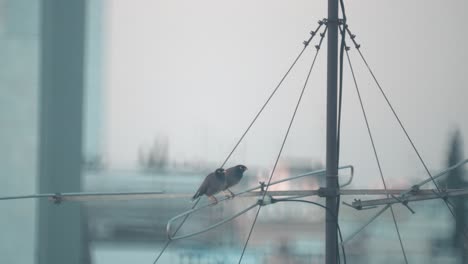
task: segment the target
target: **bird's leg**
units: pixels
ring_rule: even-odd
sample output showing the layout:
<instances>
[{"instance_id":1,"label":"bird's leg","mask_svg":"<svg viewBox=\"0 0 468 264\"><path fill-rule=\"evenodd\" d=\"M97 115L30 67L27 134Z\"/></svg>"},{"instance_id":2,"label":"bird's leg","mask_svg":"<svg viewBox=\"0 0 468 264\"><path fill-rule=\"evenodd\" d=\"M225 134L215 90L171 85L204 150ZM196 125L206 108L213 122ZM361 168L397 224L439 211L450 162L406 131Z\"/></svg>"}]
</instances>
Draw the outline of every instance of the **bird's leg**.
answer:
<instances>
[{"instance_id":1,"label":"bird's leg","mask_svg":"<svg viewBox=\"0 0 468 264\"><path fill-rule=\"evenodd\" d=\"M212 203L211 205L214 205L218 203L218 201L215 196L208 196L208 199L213 202Z\"/></svg>"},{"instance_id":2,"label":"bird's leg","mask_svg":"<svg viewBox=\"0 0 468 264\"><path fill-rule=\"evenodd\" d=\"M235 196L235 195L230 189L226 189L228 190L230 194L230 198L234 198Z\"/></svg>"}]
</instances>

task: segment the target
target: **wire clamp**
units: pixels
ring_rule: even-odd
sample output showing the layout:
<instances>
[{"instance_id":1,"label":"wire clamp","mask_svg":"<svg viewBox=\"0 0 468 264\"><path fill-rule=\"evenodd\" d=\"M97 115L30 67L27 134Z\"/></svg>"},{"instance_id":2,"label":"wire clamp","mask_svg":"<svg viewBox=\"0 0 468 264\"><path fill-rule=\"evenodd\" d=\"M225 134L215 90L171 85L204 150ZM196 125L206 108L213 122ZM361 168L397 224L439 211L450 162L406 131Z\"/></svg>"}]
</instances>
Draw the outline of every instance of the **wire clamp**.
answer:
<instances>
[{"instance_id":1,"label":"wire clamp","mask_svg":"<svg viewBox=\"0 0 468 264\"><path fill-rule=\"evenodd\" d=\"M408 201L407 199L401 199L395 196L396 195L391 195L392 197L393 198L399 202L403 205L413 214L415 214L415 212L410 206L409 208Z\"/></svg>"},{"instance_id":2,"label":"wire clamp","mask_svg":"<svg viewBox=\"0 0 468 264\"><path fill-rule=\"evenodd\" d=\"M345 205L357 210L367 210L377 208L377 206L371 206L363 207L361 203L361 200L354 199L354 202L351 204L350 204L346 202L341 202Z\"/></svg>"},{"instance_id":3,"label":"wire clamp","mask_svg":"<svg viewBox=\"0 0 468 264\"><path fill-rule=\"evenodd\" d=\"M260 184L260 188L261 192L265 192L265 189L266 185L264 181L260 181L259 184Z\"/></svg>"},{"instance_id":4,"label":"wire clamp","mask_svg":"<svg viewBox=\"0 0 468 264\"><path fill-rule=\"evenodd\" d=\"M356 35L351 33L351 32L347 26L346 25L345 29L348 33L355 46L356 49L358 49L362 46L355 41Z\"/></svg>"},{"instance_id":5,"label":"wire clamp","mask_svg":"<svg viewBox=\"0 0 468 264\"><path fill-rule=\"evenodd\" d=\"M449 196L448 195L446 191L447 190L442 190L439 192L437 192L434 190L431 191L435 194L441 199L445 201L447 201Z\"/></svg>"},{"instance_id":6,"label":"wire clamp","mask_svg":"<svg viewBox=\"0 0 468 264\"><path fill-rule=\"evenodd\" d=\"M257 203L259 206L263 206L271 204L275 201L274 200L271 195L264 195L266 196L262 196L258 197L257 202Z\"/></svg>"},{"instance_id":7,"label":"wire clamp","mask_svg":"<svg viewBox=\"0 0 468 264\"><path fill-rule=\"evenodd\" d=\"M363 209L362 204L360 199L354 199L354 202L352 204L353 207L358 210L362 210Z\"/></svg>"},{"instance_id":8,"label":"wire clamp","mask_svg":"<svg viewBox=\"0 0 468 264\"><path fill-rule=\"evenodd\" d=\"M324 24L328 25L329 24L335 24L340 25L341 21L340 23L340 19L334 20L336 19L325 19L325 20Z\"/></svg>"},{"instance_id":9,"label":"wire clamp","mask_svg":"<svg viewBox=\"0 0 468 264\"><path fill-rule=\"evenodd\" d=\"M418 185L413 185L411 188L410 193L414 194L418 192L419 192L420 188L420 186Z\"/></svg>"},{"instance_id":10,"label":"wire clamp","mask_svg":"<svg viewBox=\"0 0 468 264\"><path fill-rule=\"evenodd\" d=\"M61 193L55 193L51 198L54 204L58 205L61 204L64 199L64 198Z\"/></svg>"}]
</instances>

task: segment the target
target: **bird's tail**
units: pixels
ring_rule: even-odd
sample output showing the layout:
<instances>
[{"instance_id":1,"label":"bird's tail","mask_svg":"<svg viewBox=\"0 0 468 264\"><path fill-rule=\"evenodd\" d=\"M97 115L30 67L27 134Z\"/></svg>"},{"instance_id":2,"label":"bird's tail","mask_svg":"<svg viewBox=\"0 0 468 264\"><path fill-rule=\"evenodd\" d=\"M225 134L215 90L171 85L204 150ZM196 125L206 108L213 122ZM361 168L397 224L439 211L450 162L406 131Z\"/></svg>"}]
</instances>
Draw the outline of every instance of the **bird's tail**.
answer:
<instances>
[{"instance_id":1,"label":"bird's tail","mask_svg":"<svg viewBox=\"0 0 468 264\"><path fill-rule=\"evenodd\" d=\"M198 190L192 198L191 201L193 202L194 201L201 196L200 190L199 192Z\"/></svg>"}]
</instances>

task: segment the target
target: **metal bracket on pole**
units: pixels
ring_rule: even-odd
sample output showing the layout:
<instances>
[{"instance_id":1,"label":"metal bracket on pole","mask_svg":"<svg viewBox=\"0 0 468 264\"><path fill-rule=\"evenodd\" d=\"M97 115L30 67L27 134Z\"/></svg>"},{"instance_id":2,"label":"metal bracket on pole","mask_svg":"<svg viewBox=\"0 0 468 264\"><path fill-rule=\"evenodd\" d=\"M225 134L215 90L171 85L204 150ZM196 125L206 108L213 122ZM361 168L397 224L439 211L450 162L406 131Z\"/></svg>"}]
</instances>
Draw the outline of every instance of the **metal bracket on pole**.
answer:
<instances>
[{"instance_id":1,"label":"metal bracket on pole","mask_svg":"<svg viewBox=\"0 0 468 264\"><path fill-rule=\"evenodd\" d=\"M468 190L464 189L447 190L443 190L440 192L435 192L433 189L429 192L421 190L420 187L425 184L431 181L431 179L427 179L415 185L406 191L401 193L397 196L392 195L392 198L380 199L369 200L365 201L361 201L361 200L353 202L351 206L359 210L365 207L370 206L376 206L385 204L390 205L388 204L400 203L407 207L413 214L414 212L408 205L408 201L416 201L432 199L440 199L447 200L449 196L457 196L468 195ZM468 158L442 171L436 175L432 177L434 180L442 176L455 169L468 163Z\"/></svg>"},{"instance_id":2,"label":"metal bracket on pole","mask_svg":"<svg viewBox=\"0 0 468 264\"><path fill-rule=\"evenodd\" d=\"M361 204L361 200L359 199L354 199L354 200L353 204L350 204L346 202L341 202L345 205L353 208L357 210L367 210L377 208L377 206L370 206L363 208Z\"/></svg>"},{"instance_id":3,"label":"metal bracket on pole","mask_svg":"<svg viewBox=\"0 0 468 264\"><path fill-rule=\"evenodd\" d=\"M401 203L406 206L409 202L416 201L435 199L448 199L448 197L463 196L468 196L468 189L453 189L449 190L446 190L441 193L439 193L434 190L430 190L430 193L424 192L412 195L408 195L404 197L399 196L399 197L392 195L392 197L390 198L376 199L363 201L359 200L354 201L351 206L354 208L359 210L370 206L389 205L399 203Z\"/></svg>"},{"instance_id":4,"label":"metal bracket on pole","mask_svg":"<svg viewBox=\"0 0 468 264\"><path fill-rule=\"evenodd\" d=\"M340 191L338 189L334 188L332 188L320 187L318 190L318 196L321 197L336 197L340 195Z\"/></svg>"}]
</instances>

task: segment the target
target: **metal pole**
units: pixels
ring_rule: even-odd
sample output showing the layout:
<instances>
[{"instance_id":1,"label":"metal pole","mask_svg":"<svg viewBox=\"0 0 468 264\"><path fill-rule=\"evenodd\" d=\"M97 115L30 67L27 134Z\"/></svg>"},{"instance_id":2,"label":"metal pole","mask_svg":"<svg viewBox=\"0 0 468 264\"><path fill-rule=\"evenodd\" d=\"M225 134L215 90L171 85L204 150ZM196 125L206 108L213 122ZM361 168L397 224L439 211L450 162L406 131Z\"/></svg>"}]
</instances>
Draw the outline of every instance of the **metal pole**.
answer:
<instances>
[{"instance_id":1,"label":"metal pole","mask_svg":"<svg viewBox=\"0 0 468 264\"><path fill-rule=\"evenodd\" d=\"M38 168L39 172L38 187L40 193L53 193L58 191L69 192L79 192L81 188L82 136L84 69L86 1L66 0L41 0L41 31L40 120ZM83 264L90 263L89 256L84 234L83 221L80 204L67 203L59 207L42 199L38 202L37 249L36 264Z\"/></svg>"},{"instance_id":2,"label":"metal pole","mask_svg":"<svg viewBox=\"0 0 468 264\"><path fill-rule=\"evenodd\" d=\"M326 211L337 212L337 194L339 189L337 175L338 175L337 138L337 71L338 49L338 0L328 0L328 36L327 59L327 126L326 165L326 186L327 190L326 201L326 207L330 209ZM337 264L337 219L331 214L327 212L326 217L326 251L325 264Z\"/></svg>"}]
</instances>

